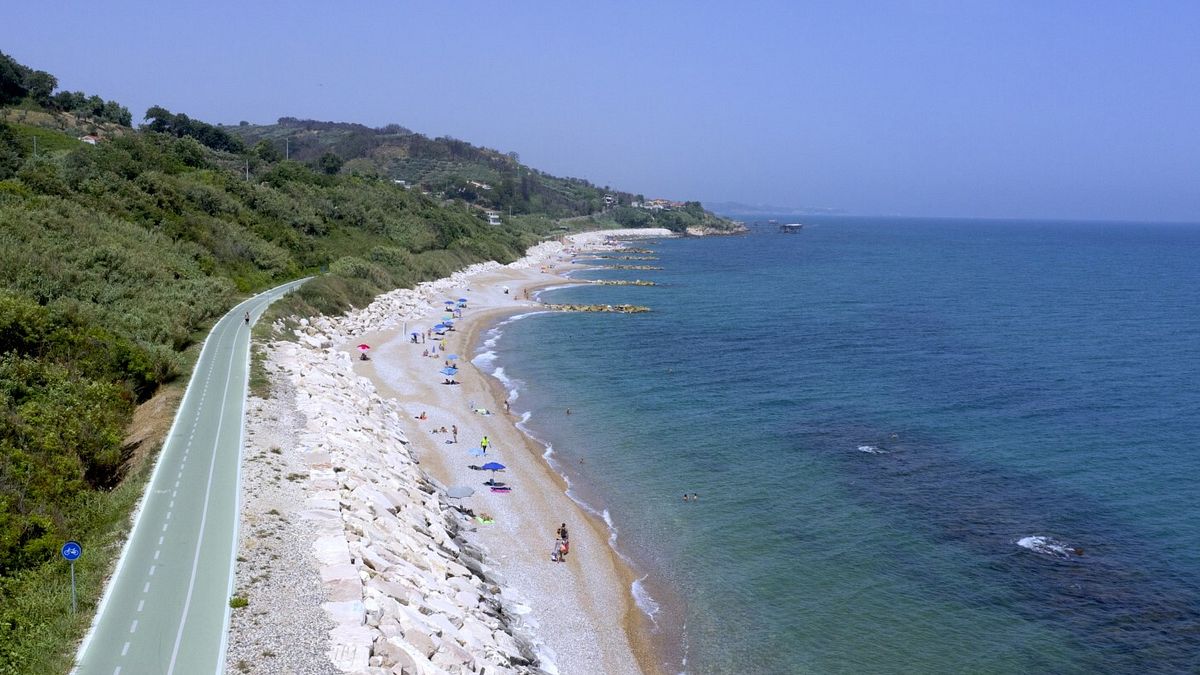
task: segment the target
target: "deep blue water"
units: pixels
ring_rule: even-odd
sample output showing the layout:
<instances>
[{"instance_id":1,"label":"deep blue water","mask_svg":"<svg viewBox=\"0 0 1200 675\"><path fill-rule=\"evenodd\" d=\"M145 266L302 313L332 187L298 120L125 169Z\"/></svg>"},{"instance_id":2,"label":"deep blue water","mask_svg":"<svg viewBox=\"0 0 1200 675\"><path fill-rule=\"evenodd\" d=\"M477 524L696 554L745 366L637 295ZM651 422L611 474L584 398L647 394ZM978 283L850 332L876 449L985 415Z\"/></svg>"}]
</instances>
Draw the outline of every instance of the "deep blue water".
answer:
<instances>
[{"instance_id":1,"label":"deep blue water","mask_svg":"<svg viewBox=\"0 0 1200 675\"><path fill-rule=\"evenodd\" d=\"M766 229L735 238L667 240L654 244L661 272L595 271L588 278L652 278L660 287L577 287L544 293L552 301L648 304L654 311L646 315L542 314L503 324L487 346L519 393L513 410L530 412L529 431L549 443L577 498L608 515L618 531L617 548L632 559L658 609L659 637L671 646L669 667L698 673L871 672L1198 672L1200 655L1200 225L813 218L801 234L783 235ZM683 503L683 492L700 493L699 502Z\"/></svg>"}]
</instances>

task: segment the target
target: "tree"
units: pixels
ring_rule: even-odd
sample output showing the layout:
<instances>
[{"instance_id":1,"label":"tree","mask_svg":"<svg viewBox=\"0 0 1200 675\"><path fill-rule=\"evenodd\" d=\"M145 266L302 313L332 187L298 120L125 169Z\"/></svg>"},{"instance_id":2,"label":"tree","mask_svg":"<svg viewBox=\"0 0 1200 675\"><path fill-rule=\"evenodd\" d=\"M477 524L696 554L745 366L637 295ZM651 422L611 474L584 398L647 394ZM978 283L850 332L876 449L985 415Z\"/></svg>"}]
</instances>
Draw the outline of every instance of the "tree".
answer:
<instances>
[{"instance_id":1,"label":"tree","mask_svg":"<svg viewBox=\"0 0 1200 675\"><path fill-rule=\"evenodd\" d=\"M252 150L254 154L264 161L271 163L277 162L282 158L279 152L268 140L264 139L256 143Z\"/></svg>"},{"instance_id":2,"label":"tree","mask_svg":"<svg viewBox=\"0 0 1200 675\"><path fill-rule=\"evenodd\" d=\"M0 106L20 101L27 93L25 79L28 69L4 53L0 51Z\"/></svg>"},{"instance_id":3,"label":"tree","mask_svg":"<svg viewBox=\"0 0 1200 675\"><path fill-rule=\"evenodd\" d=\"M4 180L14 175L21 166L22 162L21 151L18 139L10 126L0 121L0 180Z\"/></svg>"},{"instance_id":4,"label":"tree","mask_svg":"<svg viewBox=\"0 0 1200 675\"><path fill-rule=\"evenodd\" d=\"M317 169L328 175L334 175L339 172L343 164L343 160L337 155L331 152L327 152L321 156L317 162Z\"/></svg>"},{"instance_id":5,"label":"tree","mask_svg":"<svg viewBox=\"0 0 1200 675\"><path fill-rule=\"evenodd\" d=\"M57 79L52 75L43 71L29 70L25 75L23 84L28 93L28 95L40 105L49 107L52 103L51 96L54 90L57 86Z\"/></svg>"}]
</instances>

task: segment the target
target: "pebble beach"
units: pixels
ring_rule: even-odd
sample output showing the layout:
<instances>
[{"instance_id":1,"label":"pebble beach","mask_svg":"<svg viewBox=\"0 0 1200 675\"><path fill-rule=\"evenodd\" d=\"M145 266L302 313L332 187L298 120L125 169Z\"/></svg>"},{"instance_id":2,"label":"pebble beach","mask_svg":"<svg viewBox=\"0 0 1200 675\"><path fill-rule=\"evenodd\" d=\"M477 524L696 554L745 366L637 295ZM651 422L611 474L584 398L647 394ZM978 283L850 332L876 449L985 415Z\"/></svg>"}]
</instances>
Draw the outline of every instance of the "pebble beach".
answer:
<instances>
[{"instance_id":1,"label":"pebble beach","mask_svg":"<svg viewBox=\"0 0 1200 675\"><path fill-rule=\"evenodd\" d=\"M572 282L561 276L579 252L611 250L610 237L670 235L662 230L592 232L538 245L513 264L482 263L439 280L381 295L370 305L342 316L302 318L291 339L264 345L273 396L250 401L243 464L241 531L235 595L246 597L249 605L232 613L227 672L362 673L633 673L658 671L647 619L632 601L633 572L610 547L606 527L565 495L566 485L541 456L543 449L516 428L516 418L506 413L504 389L469 363L480 332L506 316L543 309L527 297L538 288ZM467 298L452 331L440 336L426 333L446 312L445 299ZM550 560L558 526L564 522L570 531L570 552L562 563ZM457 355L453 386L441 371L451 354ZM496 473L473 469L490 461L505 465ZM504 483L508 491L494 491L484 484L489 478ZM455 499L445 493L452 487L472 494ZM489 437L486 455L479 455L482 437Z\"/></svg>"}]
</instances>

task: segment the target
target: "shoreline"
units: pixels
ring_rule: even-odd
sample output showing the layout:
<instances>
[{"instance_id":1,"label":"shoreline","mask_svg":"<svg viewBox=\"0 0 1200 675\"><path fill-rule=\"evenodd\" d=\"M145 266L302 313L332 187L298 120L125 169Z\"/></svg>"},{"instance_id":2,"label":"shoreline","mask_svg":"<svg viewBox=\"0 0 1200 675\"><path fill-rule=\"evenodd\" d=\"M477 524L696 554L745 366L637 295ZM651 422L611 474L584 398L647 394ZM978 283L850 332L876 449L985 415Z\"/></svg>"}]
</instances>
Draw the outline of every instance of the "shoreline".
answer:
<instances>
[{"instance_id":1,"label":"shoreline","mask_svg":"<svg viewBox=\"0 0 1200 675\"><path fill-rule=\"evenodd\" d=\"M570 261L580 252L562 251L548 262L554 273L510 266L474 274L466 286L452 291L450 295L478 296L482 286L492 287L494 295L503 284L510 288L509 304L471 302L463 320L455 321L457 330L448 334L447 350L459 353L460 387L443 387L458 397L456 411L453 401L435 395L438 406L409 387L392 386L397 379L431 378L441 360L397 356L396 351L414 352L403 327L359 335L367 343L380 344L372 361L355 361L354 372L371 380L382 395L398 401L411 420L426 411L425 425L439 428L452 422L460 427L460 439L453 459L442 451L448 445L426 430L415 435L414 452L427 472L447 486L471 480L470 472L463 469L462 448L475 442L466 429L487 429L490 438L518 451L501 454L514 487L531 483L540 487L537 503L524 505L526 513L507 516L525 519L542 518L541 533L524 531L513 538L522 550L539 552L514 563L521 552L499 540L486 542L502 574L522 579L514 584L534 610L533 615L541 625L561 626L568 617L556 616L553 597L539 597L538 587L547 579L560 584L567 582L541 552L549 552L555 524L565 518L573 532L569 564L581 558L581 541L594 556L566 588L579 597L569 604L591 616L589 621L575 627L573 636L556 636L557 630L535 630L557 656L556 664L565 672L594 672L595 664L589 663L599 642L610 642L610 649L631 654L633 660L619 659L603 668L604 672L665 673L666 651L654 621L637 603L634 585L641 579L626 557L612 547L610 527L601 516L568 494L568 481L545 455L546 446L520 428L518 416L501 412L508 393L501 382L472 363L485 333L513 316L545 310L540 302L519 300L527 291L531 296L540 290L589 283L561 276L561 272L587 267ZM464 506L492 511L506 507L490 494L463 499ZM461 410L467 401L496 414L463 423ZM436 299L424 323L433 323L438 313ZM512 494L497 496L511 503L522 498ZM548 519L547 509L568 516ZM420 438L430 438L433 443L421 443Z\"/></svg>"},{"instance_id":2,"label":"shoreline","mask_svg":"<svg viewBox=\"0 0 1200 675\"><path fill-rule=\"evenodd\" d=\"M474 264L445 278L378 295L371 304L338 317L299 318L294 340L265 344L274 395L248 408L246 452L236 589L254 610L236 610L230 628L227 668L263 673L281 665L293 672L387 672L389 668L462 672L500 671L545 674L666 672L662 634L635 601L635 568L613 546L607 521L567 494L569 482L546 458L546 448L519 427L520 419L502 410L508 394L501 381L471 363L484 333L514 314L544 310L542 304L519 298L542 289L588 283L560 276L581 249L611 248L608 237L635 235L662 237L670 233L640 230L585 233L531 247L523 258L504 267L495 262ZM469 297L464 318L441 346L460 353L456 387L443 385L444 351L431 359L420 355L433 344L413 344L406 334L409 326L429 327L446 311L443 299ZM563 563L552 562L549 556L560 521L571 529L571 551ZM503 461L507 468L498 474L473 470L469 462ZM485 458L467 451L482 434L492 439ZM487 490L485 477L509 483L512 492ZM364 339L373 347L370 360L356 358ZM457 425L459 442L437 430ZM451 499L449 486L475 493Z\"/></svg>"}]
</instances>

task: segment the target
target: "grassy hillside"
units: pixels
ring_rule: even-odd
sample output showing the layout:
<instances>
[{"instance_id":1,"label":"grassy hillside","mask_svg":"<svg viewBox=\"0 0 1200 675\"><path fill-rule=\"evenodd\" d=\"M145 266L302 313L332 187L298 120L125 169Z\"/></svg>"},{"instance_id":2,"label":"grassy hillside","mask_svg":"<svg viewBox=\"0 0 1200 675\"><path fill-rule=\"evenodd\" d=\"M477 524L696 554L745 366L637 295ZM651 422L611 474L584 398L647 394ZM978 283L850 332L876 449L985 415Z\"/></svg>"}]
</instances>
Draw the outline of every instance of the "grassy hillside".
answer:
<instances>
[{"instance_id":1,"label":"grassy hillside","mask_svg":"<svg viewBox=\"0 0 1200 675\"><path fill-rule=\"evenodd\" d=\"M605 208L605 194L627 203L636 197L628 193L601 188L584 180L550 176L520 163L515 153L507 154L446 137L432 139L396 125L375 129L358 124L322 122L284 117L275 125L243 125L226 127L227 131L243 139L246 144L273 153L286 154L299 161L314 162L329 153L344 161L343 172L400 180L443 198L460 199L480 206L518 214L536 213L553 217L566 217L598 213Z\"/></svg>"},{"instance_id":2,"label":"grassy hillside","mask_svg":"<svg viewBox=\"0 0 1200 675\"><path fill-rule=\"evenodd\" d=\"M583 179L555 177L520 163L516 153L503 153L448 137L430 138L395 124L375 129L357 124L313 121L284 117L273 125L244 124L224 128L265 156L288 155L295 160L318 163L322 158L337 157L339 172L402 181L411 186L443 199L457 199L480 208L494 209L506 214L533 214L556 218L591 216L613 218L616 209L646 200L642 195L597 186ZM732 224L700 209L699 213L678 217L631 208L617 219L635 227L667 227L679 231L702 223L715 229L728 229Z\"/></svg>"}]
</instances>

